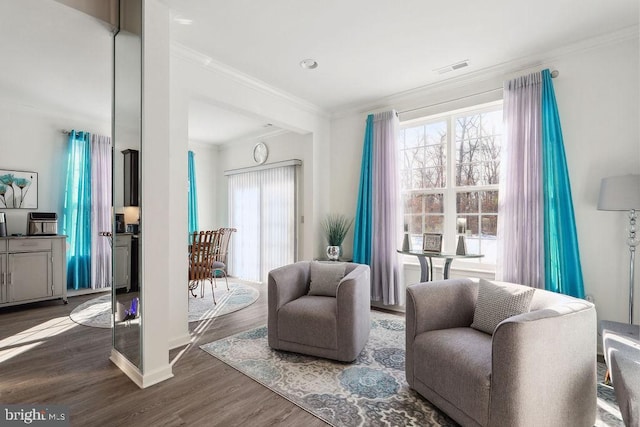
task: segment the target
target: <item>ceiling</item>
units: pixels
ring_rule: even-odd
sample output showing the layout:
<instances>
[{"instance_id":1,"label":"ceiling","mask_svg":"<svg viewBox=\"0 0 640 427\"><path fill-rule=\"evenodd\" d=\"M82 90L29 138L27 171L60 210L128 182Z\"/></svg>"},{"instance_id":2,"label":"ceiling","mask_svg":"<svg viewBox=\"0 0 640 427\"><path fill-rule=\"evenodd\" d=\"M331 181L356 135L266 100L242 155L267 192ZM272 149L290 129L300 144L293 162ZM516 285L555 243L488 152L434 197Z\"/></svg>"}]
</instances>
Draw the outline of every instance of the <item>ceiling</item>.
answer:
<instances>
[{"instance_id":1,"label":"ceiling","mask_svg":"<svg viewBox=\"0 0 640 427\"><path fill-rule=\"evenodd\" d=\"M172 9L171 39L288 95L299 98L330 114L345 108L364 105L384 97L524 58L533 61L547 52L579 41L638 25L638 0L540 0L534 3L505 0L459 0L455 2L415 0L396 2L376 0L326 0L321 2L293 0L163 0ZM0 71L0 90L3 98L12 98L26 106L45 104L59 111L79 111L100 119L110 117L111 88L102 82L109 80L111 69L104 56L111 51L111 30L81 13L54 1L31 0L11 1L0 1L0 56L6 59ZM268 120L232 112L205 100L194 100L190 107L189 131L191 140L214 143L262 137L280 131L267 125ZM469 67L443 74L434 70L462 60L469 60ZM304 71L298 63L307 57L319 61L318 69ZM192 20L190 25L180 24L181 18Z\"/></svg>"},{"instance_id":2,"label":"ceiling","mask_svg":"<svg viewBox=\"0 0 640 427\"><path fill-rule=\"evenodd\" d=\"M332 0L316 1L282 0L259 1L251 0L167 0L172 12L171 39L285 92L305 100L328 112L364 104L387 96L523 58L534 58L559 47L639 24L638 0L540 0L536 2L505 0L469 0L447 1L406 0L399 2L384 0ZM441 75L435 70L463 60L469 60L469 67ZM306 57L319 61L318 69L303 70L299 64ZM183 25L184 19L192 21L189 25Z\"/></svg>"},{"instance_id":3,"label":"ceiling","mask_svg":"<svg viewBox=\"0 0 640 427\"><path fill-rule=\"evenodd\" d=\"M198 100L194 100L190 103L189 112L189 122L188 126L189 138L192 141L213 144L220 144L243 140L265 137L282 131L263 119L254 118L243 114L232 111L226 108L216 106L210 103Z\"/></svg>"}]
</instances>

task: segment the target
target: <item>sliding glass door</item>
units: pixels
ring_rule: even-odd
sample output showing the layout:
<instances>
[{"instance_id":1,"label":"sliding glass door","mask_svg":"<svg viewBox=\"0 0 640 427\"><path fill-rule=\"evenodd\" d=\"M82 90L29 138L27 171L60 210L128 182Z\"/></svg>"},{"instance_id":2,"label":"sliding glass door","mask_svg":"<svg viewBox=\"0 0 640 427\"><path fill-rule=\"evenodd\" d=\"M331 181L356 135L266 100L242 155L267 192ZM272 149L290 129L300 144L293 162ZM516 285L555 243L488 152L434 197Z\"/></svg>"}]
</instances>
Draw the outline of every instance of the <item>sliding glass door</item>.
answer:
<instances>
[{"instance_id":1,"label":"sliding glass door","mask_svg":"<svg viewBox=\"0 0 640 427\"><path fill-rule=\"evenodd\" d=\"M230 226L238 230L232 244L229 270L231 275L252 281L266 281L269 270L295 262L297 250L296 245L296 199L297 189L296 178L297 166L284 166L229 174L229 210Z\"/></svg>"}]
</instances>

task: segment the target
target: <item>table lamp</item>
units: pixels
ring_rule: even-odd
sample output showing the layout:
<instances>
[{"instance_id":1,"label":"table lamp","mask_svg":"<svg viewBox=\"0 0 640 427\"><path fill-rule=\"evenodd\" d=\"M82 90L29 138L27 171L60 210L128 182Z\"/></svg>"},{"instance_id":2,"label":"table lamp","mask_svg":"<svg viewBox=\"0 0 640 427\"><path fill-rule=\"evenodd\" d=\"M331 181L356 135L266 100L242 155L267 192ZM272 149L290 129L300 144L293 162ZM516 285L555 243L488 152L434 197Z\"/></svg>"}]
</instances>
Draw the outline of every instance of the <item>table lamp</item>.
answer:
<instances>
[{"instance_id":1,"label":"table lamp","mask_svg":"<svg viewBox=\"0 0 640 427\"><path fill-rule=\"evenodd\" d=\"M637 215L636 210L640 210L640 175L633 175L629 175L615 176L602 179L598 204L598 210L620 211L628 211L629 225L627 243L629 247L630 257L629 284L629 323L633 325L633 308L634 274L635 249L639 242L636 236L636 225Z\"/></svg>"}]
</instances>

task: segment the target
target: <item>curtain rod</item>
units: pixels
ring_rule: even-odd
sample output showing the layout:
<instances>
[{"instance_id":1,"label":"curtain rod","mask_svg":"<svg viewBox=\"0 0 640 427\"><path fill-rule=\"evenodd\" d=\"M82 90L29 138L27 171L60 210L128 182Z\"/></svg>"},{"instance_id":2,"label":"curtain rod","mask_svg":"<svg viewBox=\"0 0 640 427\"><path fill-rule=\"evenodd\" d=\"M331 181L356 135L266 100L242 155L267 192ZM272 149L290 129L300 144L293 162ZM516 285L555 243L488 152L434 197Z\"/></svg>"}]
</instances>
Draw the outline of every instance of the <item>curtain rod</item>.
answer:
<instances>
[{"instance_id":1,"label":"curtain rod","mask_svg":"<svg viewBox=\"0 0 640 427\"><path fill-rule=\"evenodd\" d=\"M453 99L432 104L415 108L397 112L397 115L416 111L453 102L469 98L474 96L483 95L485 94L503 90L503 86L498 88L495 88L467 95ZM555 78L559 76L559 71L554 69L551 73L551 77Z\"/></svg>"},{"instance_id":2,"label":"curtain rod","mask_svg":"<svg viewBox=\"0 0 640 427\"><path fill-rule=\"evenodd\" d=\"M298 159L291 159L293 160L288 160L266 164L255 166L236 169L228 170L224 171L224 175L226 176L257 171L289 166L302 166L302 161Z\"/></svg>"}]
</instances>

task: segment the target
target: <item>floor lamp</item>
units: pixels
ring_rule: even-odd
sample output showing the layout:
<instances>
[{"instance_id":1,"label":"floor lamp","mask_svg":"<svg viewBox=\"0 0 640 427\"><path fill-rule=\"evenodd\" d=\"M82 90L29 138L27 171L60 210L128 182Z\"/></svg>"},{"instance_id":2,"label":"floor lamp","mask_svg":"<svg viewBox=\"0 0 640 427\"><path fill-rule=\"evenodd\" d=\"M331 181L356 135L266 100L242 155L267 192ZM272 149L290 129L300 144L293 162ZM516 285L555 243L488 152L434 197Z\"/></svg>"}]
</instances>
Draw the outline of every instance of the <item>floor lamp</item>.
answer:
<instances>
[{"instance_id":1,"label":"floor lamp","mask_svg":"<svg viewBox=\"0 0 640 427\"><path fill-rule=\"evenodd\" d=\"M598 210L618 211L628 211L629 225L627 243L629 247L630 257L629 282L629 323L633 325L633 308L634 274L635 250L639 242L636 232L636 225L637 215L636 210L640 210L640 175L625 175L621 176L615 176L602 179L598 204Z\"/></svg>"}]
</instances>

